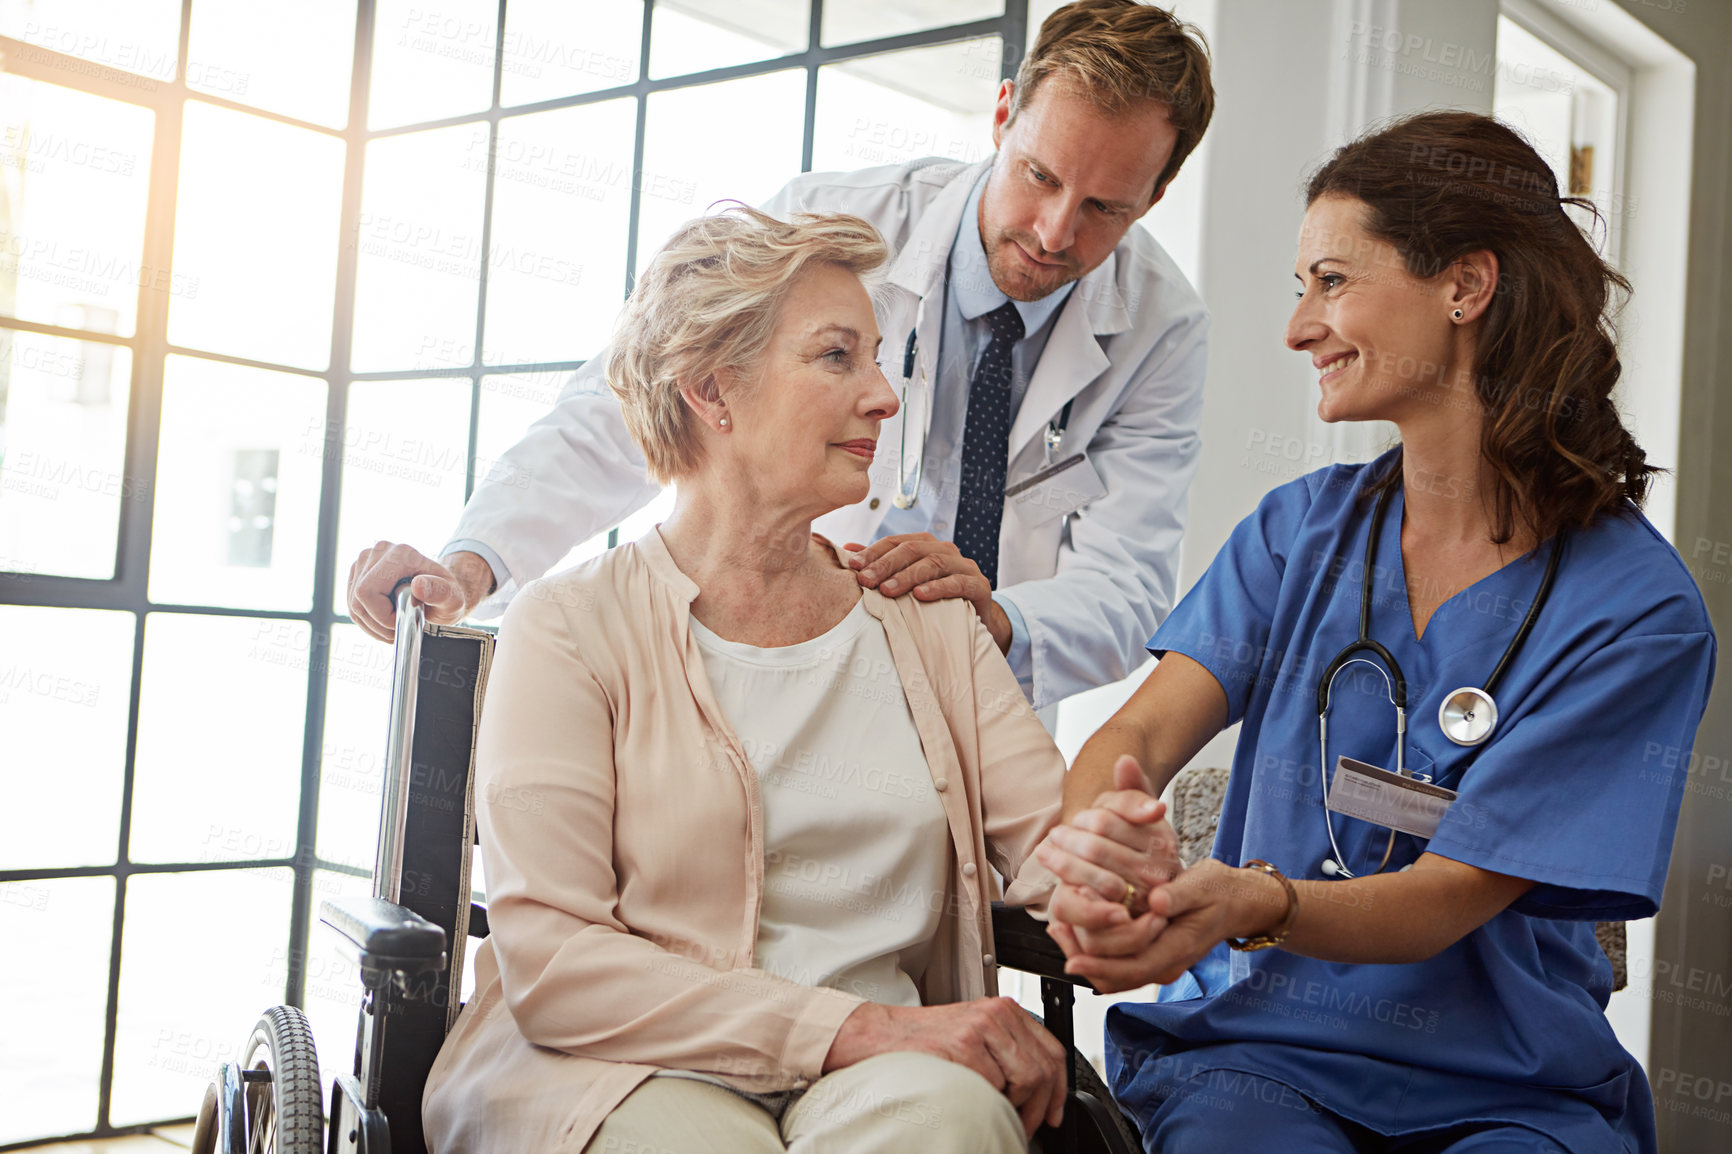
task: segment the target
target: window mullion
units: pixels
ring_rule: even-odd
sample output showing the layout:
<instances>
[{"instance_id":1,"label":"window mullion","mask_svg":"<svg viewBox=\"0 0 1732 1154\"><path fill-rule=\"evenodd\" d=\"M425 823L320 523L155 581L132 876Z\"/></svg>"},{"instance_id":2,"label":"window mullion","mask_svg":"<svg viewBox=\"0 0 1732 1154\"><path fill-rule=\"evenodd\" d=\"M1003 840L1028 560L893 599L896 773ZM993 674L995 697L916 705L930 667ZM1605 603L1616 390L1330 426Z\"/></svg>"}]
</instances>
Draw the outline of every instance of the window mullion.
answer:
<instances>
[{"instance_id":1,"label":"window mullion","mask_svg":"<svg viewBox=\"0 0 1732 1154\"><path fill-rule=\"evenodd\" d=\"M492 247L492 232L500 122L498 117L502 88L504 47L506 31L506 0L499 0L497 17L492 85L491 115L487 123L488 135L484 180L475 326L472 353L471 401L466 446L464 489L466 503L476 485L475 466L477 455L482 392L481 385Z\"/></svg>"},{"instance_id":2,"label":"window mullion","mask_svg":"<svg viewBox=\"0 0 1732 1154\"><path fill-rule=\"evenodd\" d=\"M1005 6L1001 37L1001 79L1013 79L1024 55L1028 34L1028 0L1005 0Z\"/></svg>"},{"instance_id":3,"label":"window mullion","mask_svg":"<svg viewBox=\"0 0 1732 1154\"><path fill-rule=\"evenodd\" d=\"M376 19L375 0L358 0L348 119L344 132L345 154L327 400L322 446L320 501L314 563L313 599L308 656L307 710L303 734L303 752L285 997L287 1004L303 1004L310 929L323 737L336 594L335 575L345 427L349 391L360 212L363 186L372 49Z\"/></svg>"},{"instance_id":4,"label":"window mullion","mask_svg":"<svg viewBox=\"0 0 1732 1154\"><path fill-rule=\"evenodd\" d=\"M819 64L818 57L821 45L823 10L824 0L812 0L809 23L808 54L804 118L800 172L811 172L813 162Z\"/></svg>"},{"instance_id":5,"label":"window mullion","mask_svg":"<svg viewBox=\"0 0 1732 1154\"><path fill-rule=\"evenodd\" d=\"M123 480L130 480L133 499L123 501L117 532L115 587L135 615L121 804L115 858L117 865L97 1117L98 1132L109 1131L117 1034L119 982L127 891L123 872L128 862L141 701L154 487L159 439L171 277L140 276L136 326L137 354L133 360ZM177 73L175 88L155 108L150 181L141 269L172 270L183 110ZM182 0L178 69L183 72L188 49L191 0Z\"/></svg>"},{"instance_id":6,"label":"window mullion","mask_svg":"<svg viewBox=\"0 0 1732 1154\"><path fill-rule=\"evenodd\" d=\"M635 282L642 193L651 43L654 0L644 0L642 31L640 45L640 66L636 89L637 101L627 238L625 294L629 296Z\"/></svg>"}]
</instances>

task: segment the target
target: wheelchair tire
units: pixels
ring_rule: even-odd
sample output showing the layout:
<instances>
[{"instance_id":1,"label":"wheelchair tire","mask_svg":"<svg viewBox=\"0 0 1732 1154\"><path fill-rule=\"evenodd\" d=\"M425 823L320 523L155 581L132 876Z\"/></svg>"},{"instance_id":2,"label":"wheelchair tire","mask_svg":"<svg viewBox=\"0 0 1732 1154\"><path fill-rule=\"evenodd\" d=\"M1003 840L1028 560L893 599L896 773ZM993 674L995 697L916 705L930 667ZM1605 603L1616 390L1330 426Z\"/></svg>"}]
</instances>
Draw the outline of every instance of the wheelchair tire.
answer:
<instances>
[{"instance_id":1,"label":"wheelchair tire","mask_svg":"<svg viewBox=\"0 0 1732 1154\"><path fill-rule=\"evenodd\" d=\"M191 1146L192 1154L215 1154L219 1124L220 1100L217 1084L208 1084L197 1116Z\"/></svg>"},{"instance_id":2,"label":"wheelchair tire","mask_svg":"<svg viewBox=\"0 0 1732 1154\"><path fill-rule=\"evenodd\" d=\"M311 1030L301 1009L279 1005L264 1012L242 1051L244 1127L247 1154L322 1154L324 1122L321 1079Z\"/></svg>"},{"instance_id":3,"label":"wheelchair tire","mask_svg":"<svg viewBox=\"0 0 1732 1154\"><path fill-rule=\"evenodd\" d=\"M1075 1092L1090 1094L1104 1109L1099 1113L1110 1120L1110 1124L1117 1132L1123 1143L1122 1150L1134 1152L1143 1150L1140 1138L1113 1097L1093 1065L1080 1049L1073 1047L1071 1051Z\"/></svg>"},{"instance_id":4,"label":"wheelchair tire","mask_svg":"<svg viewBox=\"0 0 1732 1154\"><path fill-rule=\"evenodd\" d=\"M1073 1044L1069 1049L1073 1095L1087 1095L1092 1101L1086 1105L1074 1097L1067 1102L1064 1122L1057 1133L1042 1123L1039 1134L1043 1150L1068 1150L1067 1138L1077 1141L1076 1149L1109 1154L1138 1154L1143 1148L1134 1124L1129 1120L1086 1055ZM1044 1017L1030 1011L1030 1016L1044 1025Z\"/></svg>"}]
</instances>

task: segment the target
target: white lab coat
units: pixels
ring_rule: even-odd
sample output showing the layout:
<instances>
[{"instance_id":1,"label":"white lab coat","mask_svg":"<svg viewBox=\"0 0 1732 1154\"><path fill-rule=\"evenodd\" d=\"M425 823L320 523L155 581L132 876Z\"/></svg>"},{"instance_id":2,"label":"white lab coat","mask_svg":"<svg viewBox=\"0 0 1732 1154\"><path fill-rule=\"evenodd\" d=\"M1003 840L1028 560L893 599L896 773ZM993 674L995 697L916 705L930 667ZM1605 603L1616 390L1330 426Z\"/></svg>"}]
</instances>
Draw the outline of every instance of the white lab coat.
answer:
<instances>
[{"instance_id":1,"label":"white lab coat","mask_svg":"<svg viewBox=\"0 0 1732 1154\"><path fill-rule=\"evenodd\" d=\"M1007 501L1000 537L1000 596L1014 602L1028 628L1033 672L1032 702L1040 710L1080 691L1121 679L1142 662L1144 644L1173 605L1188 488L1198 460L1207 319L1203 303L1168 255L1141 226L1132 226L1111 256L1078 283L1060 311L1011 429L1008 476L1012 483L1042 467L1046 424L1074 401L1061 455L1085 448L1107 491L1076 513L1030 528ZM466 506L453 538L480 540L498 553L512 577L481 611L498 611L519 585L541 575L575 544L615 524L658 494L601 373L604 357L599 355L574 374L550 413L498 462ZM947 261L963 209L985 164L927 160L854 172L800 175L762 207L779 218L801 211L849 212L880 229L895 254L884 284L874 292L886 377L900 390L906 334L914 327L928 380L936 381ZM882 424L868 499L820 518L814 529L836 542L871 541L897 490L901 413Z\"/></svg>"}]
</instances>

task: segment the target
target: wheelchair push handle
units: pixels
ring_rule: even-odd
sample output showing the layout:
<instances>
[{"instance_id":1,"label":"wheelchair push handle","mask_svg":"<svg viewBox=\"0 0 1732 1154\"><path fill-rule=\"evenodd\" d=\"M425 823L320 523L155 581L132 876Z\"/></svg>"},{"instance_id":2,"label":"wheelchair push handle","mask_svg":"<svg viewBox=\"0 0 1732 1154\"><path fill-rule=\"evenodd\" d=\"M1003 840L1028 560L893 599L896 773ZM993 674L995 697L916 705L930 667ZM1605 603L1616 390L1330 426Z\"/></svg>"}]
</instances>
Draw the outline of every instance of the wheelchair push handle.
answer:
<instances>
[{"instance_id":1,"label":"wheelchair push handle","mask_svg":"<svg viewBox=\"0 0 1732 1154\"><path fill-rule=\"evenodd\" d=\"M403 869L403 841L409 797L413 734L425 608L413 597L409 585L412 578L404 578L393 591L396 613L390 714L381 805L380 834L374 873L374 896L389 902L400 900Z\"/></svg>"}]
</instances>

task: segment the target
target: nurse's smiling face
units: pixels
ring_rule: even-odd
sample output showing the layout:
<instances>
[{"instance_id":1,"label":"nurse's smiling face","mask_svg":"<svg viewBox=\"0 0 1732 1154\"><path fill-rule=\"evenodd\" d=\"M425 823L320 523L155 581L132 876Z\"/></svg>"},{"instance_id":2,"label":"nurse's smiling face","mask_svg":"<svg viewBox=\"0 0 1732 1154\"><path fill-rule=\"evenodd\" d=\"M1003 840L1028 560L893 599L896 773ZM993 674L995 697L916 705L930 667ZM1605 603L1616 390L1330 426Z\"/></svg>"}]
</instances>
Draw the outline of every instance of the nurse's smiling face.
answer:
<instances>
[{"instance_id":1,"label":"nurse's smiling face","mask_svg":"<svg viewBox=\"0 0 1732 1154\"><path fill-rule=\"evenodd\" d=\"M1478 409L1470 381L1471 345L1453 314L1460 287L1453 271L1425 280L1410 273L1395 246L1371 233L1365 226L1366 204L1352 197L1322 196L1308 208L1299 236L1296 275L1300 283L1299 300L1285 333L1288 347L1309 354L1321 385L1318 415L1324 421L1390 420L1399 424L1416 416Z\"/></svg>"}]
</instances>

